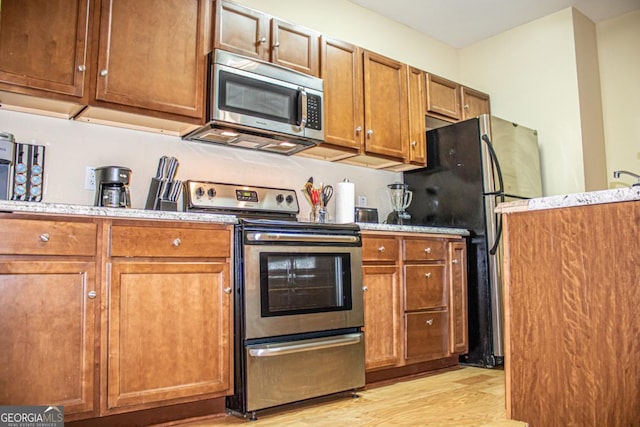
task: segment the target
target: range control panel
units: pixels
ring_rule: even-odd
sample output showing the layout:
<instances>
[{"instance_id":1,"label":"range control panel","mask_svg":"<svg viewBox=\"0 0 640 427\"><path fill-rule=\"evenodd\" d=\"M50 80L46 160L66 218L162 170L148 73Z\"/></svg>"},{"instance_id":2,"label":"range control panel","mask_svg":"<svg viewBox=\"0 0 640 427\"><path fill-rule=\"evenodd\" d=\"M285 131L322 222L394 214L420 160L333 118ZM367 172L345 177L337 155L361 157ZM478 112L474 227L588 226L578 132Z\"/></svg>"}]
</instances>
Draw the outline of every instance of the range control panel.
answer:
<instances>
[{"instance_id":1,"label":"range control panel","mask_svg":"<svg viewBox=\"0 0 640 427\"><path fill-rule=\"evenodd\" d=\"M185 210L209 210L213 212L252 212L296 214L300 211L295 190L266 187L246 186L233 184L186 180Z\"/></svg>"}]
</instances>

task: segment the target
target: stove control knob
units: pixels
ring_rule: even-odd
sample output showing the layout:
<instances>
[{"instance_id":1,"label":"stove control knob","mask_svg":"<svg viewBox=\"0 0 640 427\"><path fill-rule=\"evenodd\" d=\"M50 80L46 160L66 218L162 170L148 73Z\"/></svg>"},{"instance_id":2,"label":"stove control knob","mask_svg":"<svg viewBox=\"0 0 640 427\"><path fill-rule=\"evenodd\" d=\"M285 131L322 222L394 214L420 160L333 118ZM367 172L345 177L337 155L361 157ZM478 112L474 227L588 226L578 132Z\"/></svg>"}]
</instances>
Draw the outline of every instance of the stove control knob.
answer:
<instances>
[{"instance_id":1,"label":"stove control knob","mask_svg":"<svg viewBox=\"0 0 640 427\"><path fill-rule=\"evenodd\" d=\"M286 198L286 202L289 204L293 203L294 199L292 195L288 195Z\"/></svg>"},{"instance_id":2,"label":"stove control knob","mask_svg":"<svg viewBox=\"0 0 640 427\"><path fill-rule=\"evenodd\" d=\"M284 200L284 196L282 194L278 194L276 197L276 201L279 203L282 203Z\"/></svg>"},{"instance_id":3,"label":"stove control knob","mask_svg":"<svg viewBox=\"0 0 640 427\"><path fill-rule=\"evenodd\" d=\"M207 192L207 195L211 198L215 197L216 196L216 192L215 188L209 188Z\"/></svg>"},{"instance_id":4,"label":"stove control knob","mask_svg":"<svg viewBox=\"0 0 640 427\"><path fill-rule=\"evenodd\" d=\"M203 187L197 187L195 191L196 196L199 198L203 196L205 192L204 191Z\"/></svg>"}]
</instances>

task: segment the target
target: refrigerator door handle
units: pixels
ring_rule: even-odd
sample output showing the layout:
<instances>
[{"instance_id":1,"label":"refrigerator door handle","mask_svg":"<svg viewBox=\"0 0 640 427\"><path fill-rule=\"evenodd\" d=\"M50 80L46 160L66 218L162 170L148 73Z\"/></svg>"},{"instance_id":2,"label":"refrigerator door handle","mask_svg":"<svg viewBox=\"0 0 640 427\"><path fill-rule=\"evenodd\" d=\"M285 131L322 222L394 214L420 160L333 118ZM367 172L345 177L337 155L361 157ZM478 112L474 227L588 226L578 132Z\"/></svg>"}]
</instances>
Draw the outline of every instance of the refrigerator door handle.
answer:
<instances>
[{"instance_id":1,"label":"refrigerator door handle","mask_svg":"<svg viewBox=\"0 0 640 427\"><path fill-rule=\"evenodd\" d=\"M484 193L485 195L501 197L500 198L501 203L505 201L503 177L498 159L489 137L487 134L483 134L481 138L486 144L492 161L495 166L498 178L499 185L499 189L496 191L488 193ZM500 215L498 219L498 223L494 242L489 252L491 255L495 255L497 251L501 237L502 231L502 216Z\"/></svg>"}]
</instances>

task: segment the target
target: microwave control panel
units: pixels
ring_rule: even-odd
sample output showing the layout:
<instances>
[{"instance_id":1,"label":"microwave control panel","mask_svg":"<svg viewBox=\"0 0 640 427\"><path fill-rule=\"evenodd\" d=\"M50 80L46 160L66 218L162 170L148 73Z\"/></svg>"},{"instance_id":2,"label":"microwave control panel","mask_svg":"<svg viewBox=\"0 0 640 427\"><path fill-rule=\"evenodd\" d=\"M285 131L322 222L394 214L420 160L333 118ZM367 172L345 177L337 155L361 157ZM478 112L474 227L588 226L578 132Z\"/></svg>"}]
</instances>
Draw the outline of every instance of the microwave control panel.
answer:
<instances>
[{"instance_id":1,"label":"microwave control panel","mask_svg":"<svg viewBox=\"0 0 640 427\"><path fill-rule=\"evenodd\" d=\"M321 97L313 94L307 94L307 122L306 127L312 129L321 130L322 119L321 112L322 111L321 104Z\"/></svg>"}]
</instances>

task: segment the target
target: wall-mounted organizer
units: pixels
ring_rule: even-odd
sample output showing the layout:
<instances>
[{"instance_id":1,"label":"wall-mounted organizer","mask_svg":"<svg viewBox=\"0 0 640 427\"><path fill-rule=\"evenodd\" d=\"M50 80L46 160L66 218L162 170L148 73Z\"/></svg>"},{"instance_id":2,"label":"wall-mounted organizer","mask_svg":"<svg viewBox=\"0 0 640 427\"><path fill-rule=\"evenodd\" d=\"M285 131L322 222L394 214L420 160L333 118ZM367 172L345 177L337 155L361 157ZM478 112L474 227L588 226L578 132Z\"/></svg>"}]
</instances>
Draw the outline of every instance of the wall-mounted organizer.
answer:
<instances>
[{"instance_id":1,"label":"wall-mounted organizer","mask_svg":"<svg viewBox=\"0 0 640 427\"><path fill-rule=\"evenodd\" d=\"M15 143L14 156L14 164L13 191L12 200L27 201L34 201L38 202L42 200L43 187L44 181L45 147L41 145L37 145L20 143Z\"/></svg>"}]
</instances>

